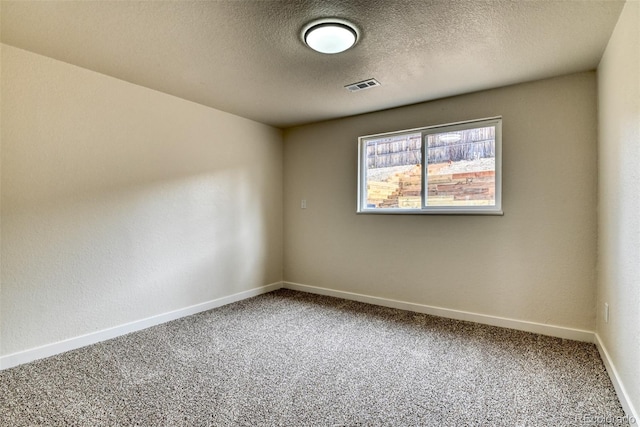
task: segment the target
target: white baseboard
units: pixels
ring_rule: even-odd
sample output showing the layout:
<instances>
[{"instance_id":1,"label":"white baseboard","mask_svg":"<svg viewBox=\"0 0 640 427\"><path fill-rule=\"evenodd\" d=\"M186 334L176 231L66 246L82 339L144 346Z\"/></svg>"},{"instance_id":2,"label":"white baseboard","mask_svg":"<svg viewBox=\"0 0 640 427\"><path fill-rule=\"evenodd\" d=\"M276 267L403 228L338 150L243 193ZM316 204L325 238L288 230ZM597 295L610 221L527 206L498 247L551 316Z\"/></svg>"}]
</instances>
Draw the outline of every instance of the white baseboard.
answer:
<instances>
[{"instance_id":1,"label":"white baseboard","mask_svg":"<svg viewBox=\"0 0 640 427\"><path fill-rule=\"evenodd\" d=\"M290 282L283 282L283 287L288 289L323 295L330 296L382 306L427 314L453 319L467 321L496 326L578 341L594 343L594 333L590 331L506 318L450 309L373 296L313 286Z\"/></svg>"},{"instance_id":2,"label":"white baseboard","mask_svg":"<svg viewBox=\"0 0 640 427\"><path fill-rule=\"evenodd\" d=\"M110 328L48 344L38 347L14 353L0 357L0 370L5 369L93 344L174 320L180 318L215 308L262 294L276 290L282 287L282 281L241 292L184 308L150 317Z\"/></svg>"},{"instance_id":3,"label":"white baseboard","mask_svg":"<svg viewBox=\"0 0 640 427\"><path fill-rule=\"evenodd\" d=\"M585 342L595 343L623 407L628 417L638 423L640 418L632 404L608 353L598 334L590 331L569 328L450 309L390 299L290 282L278 282L252 289L173 311L95 332L0 357L0 370L5 369L93 344L177 319L273 291L282 288L345 299L459 320L468 321Z\"/></svg>"},{"instance_id":4,"label":"white baseboard","mask_svg":"<svg viewBox=\"0 0 640 427\"><path fill-rule=\"evenodd\" d=\"M626 390L605 346L600 337L599 334L595 333L595 343L598 350L603 361L608 374L612 382L621 404L630 423L631 426L640 422L639 414L633 406Z\"/></svg>"}]
</instances>

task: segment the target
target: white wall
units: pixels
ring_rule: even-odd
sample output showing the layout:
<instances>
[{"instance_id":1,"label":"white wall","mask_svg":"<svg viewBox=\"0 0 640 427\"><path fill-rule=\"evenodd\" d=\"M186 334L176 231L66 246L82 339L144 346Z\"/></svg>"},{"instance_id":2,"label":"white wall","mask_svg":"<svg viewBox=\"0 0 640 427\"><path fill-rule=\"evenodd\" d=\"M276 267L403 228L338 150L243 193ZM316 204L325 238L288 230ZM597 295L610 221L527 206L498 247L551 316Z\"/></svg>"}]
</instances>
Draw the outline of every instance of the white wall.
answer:
<instances>
[{"instance_id":1,"label":"white wall","mask_svg":"<svg viewBox=\"0 0 640 427\"><path fill-rule=\"evenodd\" d=\"M1 156L2 212L0 329L2 333L1 356L131 322L280 281L282 277L282 134L280 130L2 44Z\"/></svg>"},{"instance_id":2,"label":"white wall","mask_svg":"<svg viewBox=\"0 0 640 427\"><path fill-rule=\"evenodd\" d=\"M631 406L635 407L635 416L639 416L640 404L640 66L640 2L630 0L625 5L598 69L599 144L598 229L599 242L598 251L598 273L597 333L610 358ZM610 320L605 324L603 313L604 302L610 306Z\"/></svg>"},{"instance_id":3,"label":"white wall","mask_svg":"<svg viewBox=\"0 0 640 427\"><path fill-rule=\"evenodd\" d=\"M450 309L590 331L594 330L596 242L596 73L587 72L578 74L294 128L285 131L285 281ZM503 115L503 216L356 215L357 136L498 115ZM300 199L307 199L307 209L300 209Z\"/></svg>"}]
</instances>

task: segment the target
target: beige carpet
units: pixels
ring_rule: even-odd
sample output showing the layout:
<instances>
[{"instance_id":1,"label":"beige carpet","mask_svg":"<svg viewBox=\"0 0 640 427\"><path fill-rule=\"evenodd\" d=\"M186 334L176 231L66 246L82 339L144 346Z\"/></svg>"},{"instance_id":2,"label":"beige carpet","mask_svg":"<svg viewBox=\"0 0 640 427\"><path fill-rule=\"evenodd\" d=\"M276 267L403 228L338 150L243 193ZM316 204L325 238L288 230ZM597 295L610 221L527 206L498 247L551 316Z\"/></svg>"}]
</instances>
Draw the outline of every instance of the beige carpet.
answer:
<instances>
[{"instance_id":1,"label":"beige carpet","mask_svg":"<svg viewBox=\"0 0 640 427\"><path fill-rule=\"evenodd\" d=\"M0 372L0 426L60 425L93 426L538 426L625 425L622 409L594 345L375 306L286 290L281 290L84 348Z\"/></svg>"}]
</instances>

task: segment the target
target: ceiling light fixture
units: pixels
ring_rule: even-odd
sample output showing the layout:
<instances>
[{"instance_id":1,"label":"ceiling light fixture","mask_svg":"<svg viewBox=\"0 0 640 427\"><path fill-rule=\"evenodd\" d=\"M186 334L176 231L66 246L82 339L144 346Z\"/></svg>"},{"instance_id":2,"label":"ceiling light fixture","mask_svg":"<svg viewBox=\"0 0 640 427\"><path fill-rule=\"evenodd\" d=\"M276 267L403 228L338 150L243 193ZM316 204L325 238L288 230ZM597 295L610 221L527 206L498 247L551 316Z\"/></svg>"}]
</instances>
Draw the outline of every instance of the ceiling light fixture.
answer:
<instances>
[{"instance_id":1,"label":"ceiling light fixture","mask_svg":"<svg viewBox=\"0 0 640 427\"><path fill-rule=\"evenodd\" d=\"M359 34L355 26L347 21L333 18L328 18L314 21L306 25L302 32L302 36L304 43L314 50L327 54L333 54L342 52L352 47L357 42Z\"/></svg>"}]
</instances>

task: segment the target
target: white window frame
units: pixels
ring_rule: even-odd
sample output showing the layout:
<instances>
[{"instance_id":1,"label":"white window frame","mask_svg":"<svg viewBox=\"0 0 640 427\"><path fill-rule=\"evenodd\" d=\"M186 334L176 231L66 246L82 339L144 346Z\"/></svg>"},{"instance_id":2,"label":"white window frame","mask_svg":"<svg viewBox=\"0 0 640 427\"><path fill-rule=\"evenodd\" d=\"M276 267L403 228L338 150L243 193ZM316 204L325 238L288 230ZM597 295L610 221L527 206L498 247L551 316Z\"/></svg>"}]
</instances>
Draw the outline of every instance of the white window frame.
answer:
<instances>
[{"instance_id":1,"label":"white window frame","mask_svg":"<svg viewBox=\"0 0 640 427\"><path fill-rule=\"evenodd\" d=\"M502 116L419 128L362 136L358 138L358 189L357 214L423 214L474 215L503 215L502 206ZM495 126L495 205L487 206L425 206L425 193L427 189L426 158L426 136L431 134L484 127ZM412 133L421 133L421 148L422 186L421 190L422 208L409 209L405 208L367 208L367 155L366 144L368 140Z\"/></svg>"}]
</instances>

